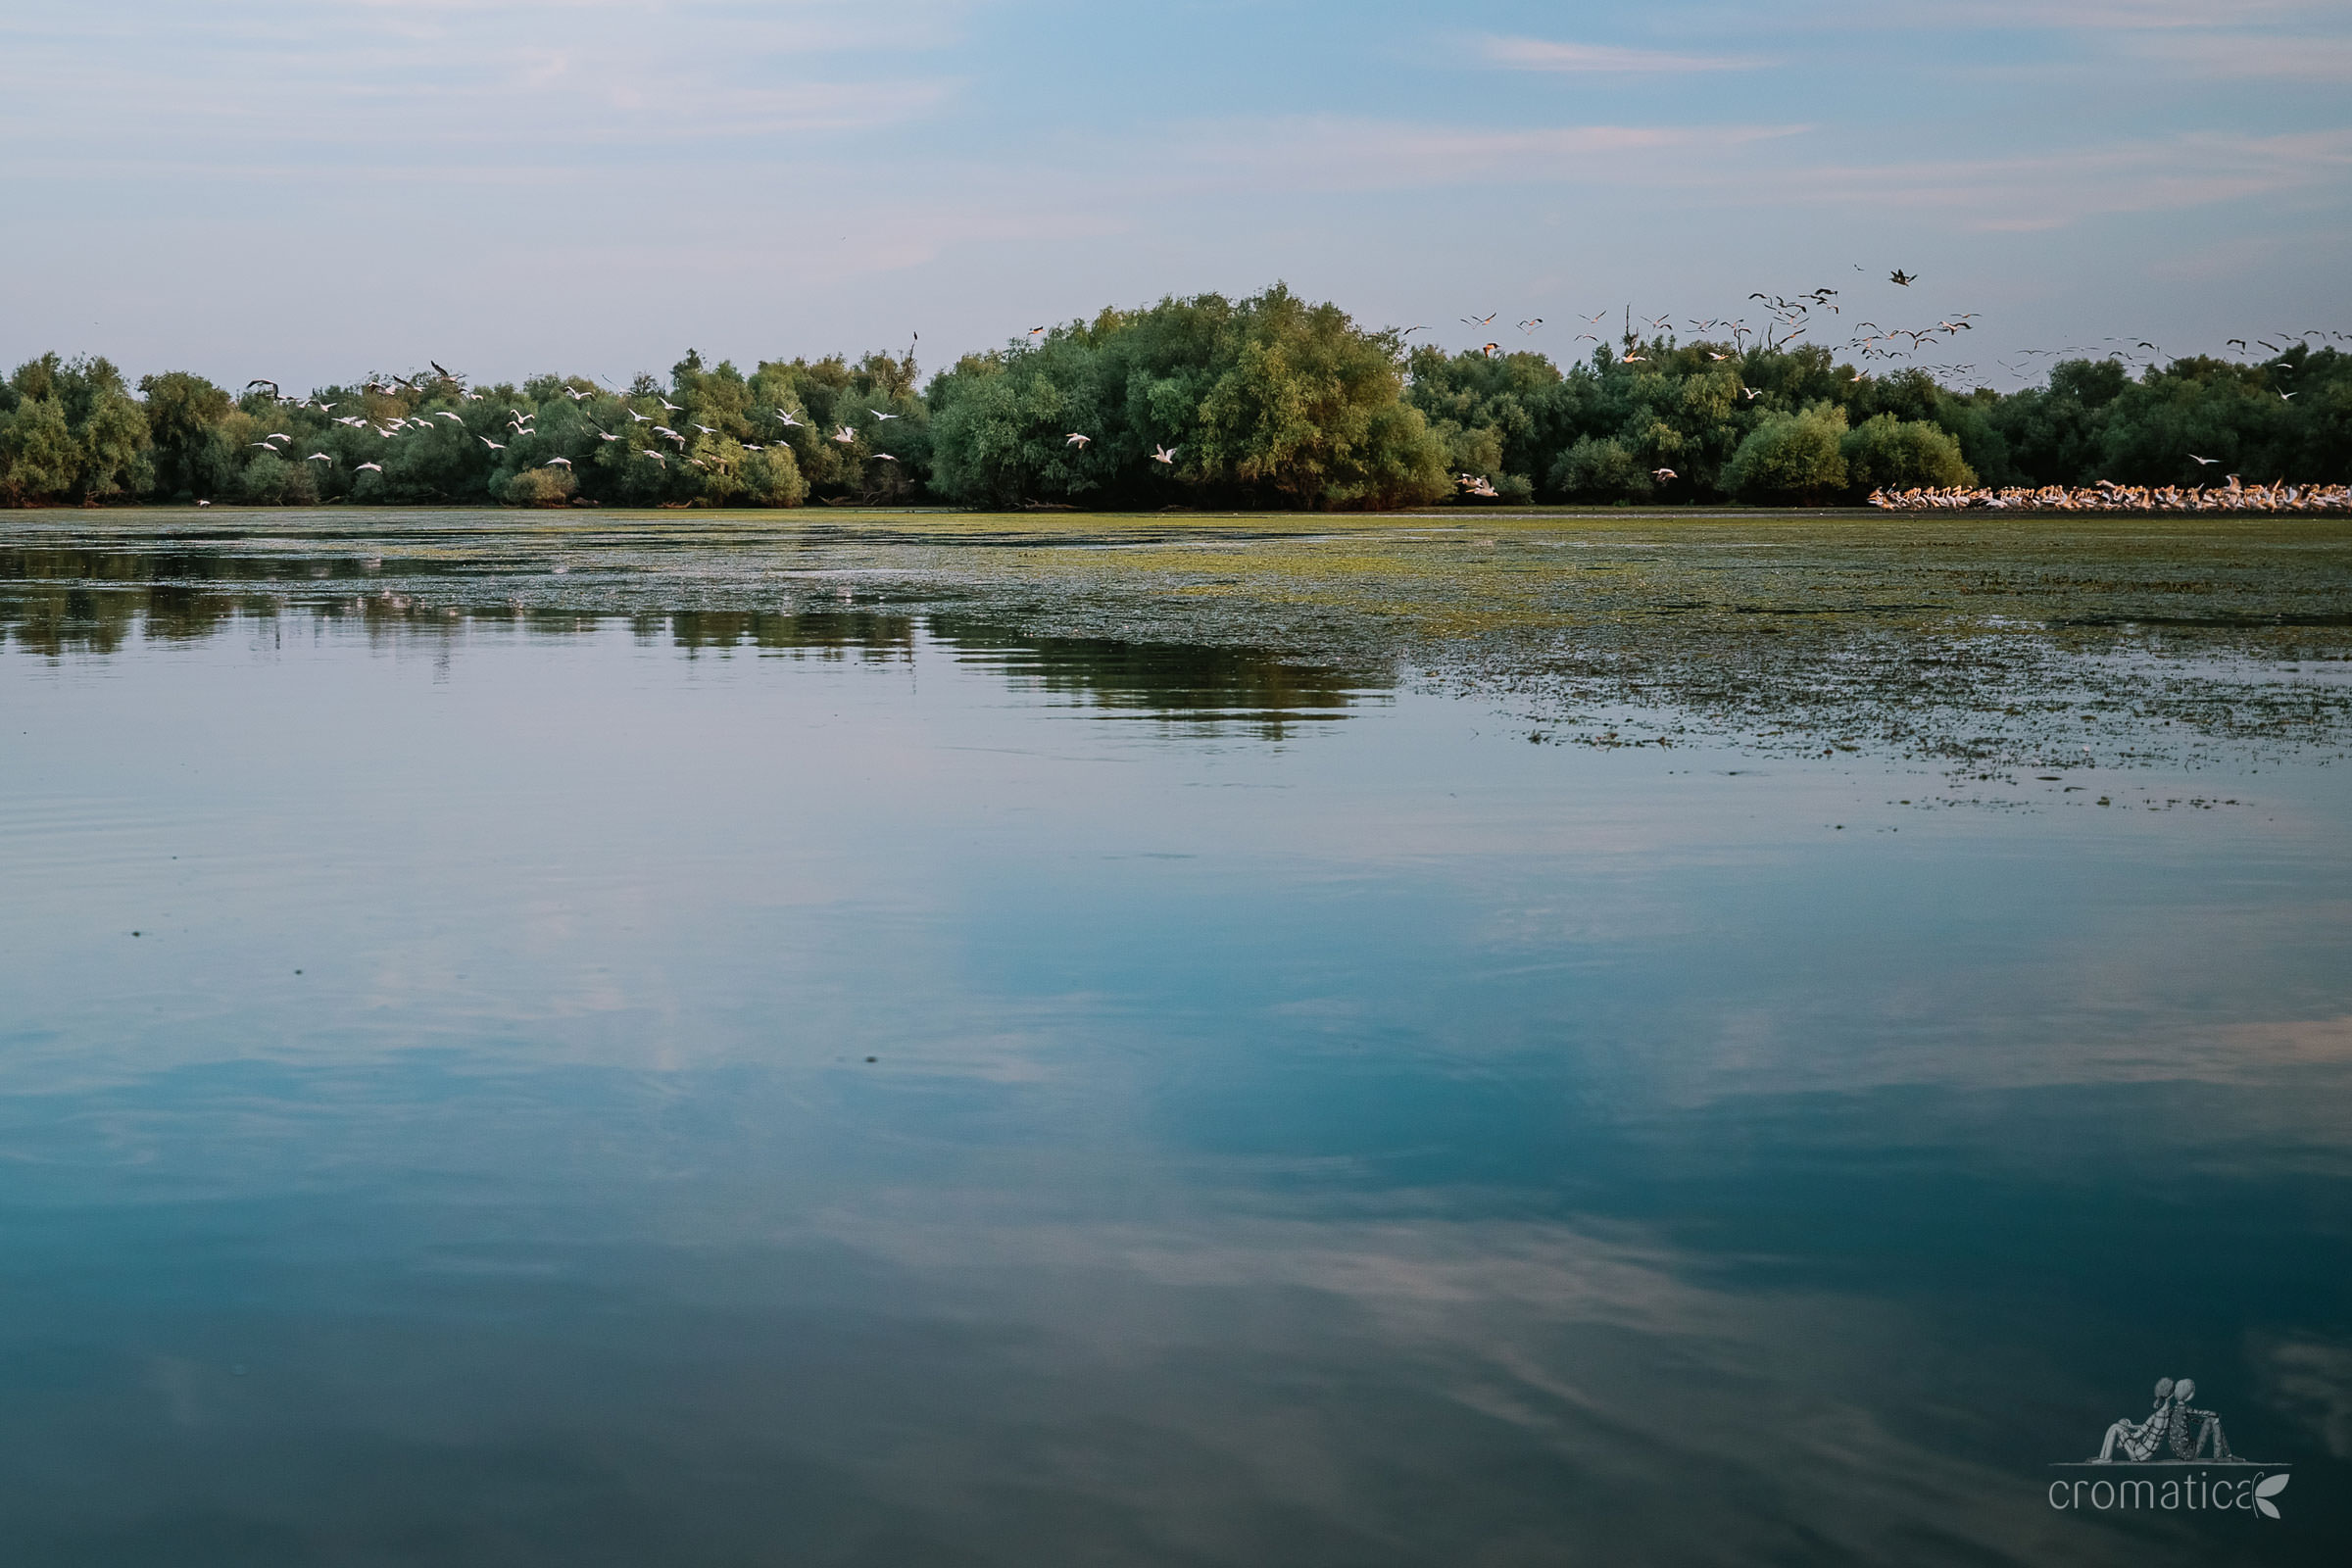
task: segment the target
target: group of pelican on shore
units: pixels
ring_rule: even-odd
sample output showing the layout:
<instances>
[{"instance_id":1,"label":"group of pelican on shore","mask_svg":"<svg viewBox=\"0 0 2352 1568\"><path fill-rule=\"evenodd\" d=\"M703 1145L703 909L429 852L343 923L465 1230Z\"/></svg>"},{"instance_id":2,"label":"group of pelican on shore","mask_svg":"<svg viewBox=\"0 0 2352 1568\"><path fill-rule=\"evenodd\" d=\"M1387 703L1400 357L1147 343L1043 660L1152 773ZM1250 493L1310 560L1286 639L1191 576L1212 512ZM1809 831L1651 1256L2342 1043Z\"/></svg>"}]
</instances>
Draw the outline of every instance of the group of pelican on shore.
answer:
<instances>
[{"instance_id":1,"label":"group of pelican on shore","mask_svg":"<svg viewBox=\"0 0 2352 1568\"><path fill-rule=\"evenodd\" d=\"M1886 511L2007 510L2033 512L2334 513L2352 511L2352 484L2292 485L2280 480L2268 485L2244 485L2232 474L2222 487L2123 485L2103 480L2087 487L1915 488L1898 491L1873 490L1867 504Z\"/></svg>"}]
</instances>

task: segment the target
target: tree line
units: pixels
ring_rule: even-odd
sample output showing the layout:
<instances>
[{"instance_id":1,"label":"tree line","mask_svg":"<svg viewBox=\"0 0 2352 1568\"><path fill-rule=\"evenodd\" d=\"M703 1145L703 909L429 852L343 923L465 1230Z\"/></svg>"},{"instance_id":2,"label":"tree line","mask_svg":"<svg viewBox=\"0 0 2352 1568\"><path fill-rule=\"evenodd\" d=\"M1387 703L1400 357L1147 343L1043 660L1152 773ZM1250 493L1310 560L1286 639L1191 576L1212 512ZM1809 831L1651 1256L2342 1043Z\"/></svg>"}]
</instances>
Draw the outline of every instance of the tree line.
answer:
<instances>
[{"instance_id":1,"label":"tree line","mask_svg":"<svg viewBox=\"0 0 2352 1568\"><path fill-rule=\"evenodd\" d=\"M372 379L288 399L265 382L236 393L184 370L126 379L105 359L42 355L0 383L0 502L15 505L205 501L261 505L352 503L787 507L807 502L1129 509L1183 507L1382 509L1490 492L1503 502L1834 504L1885 487L2209 483L2226 473L2322 483L2352 479L2352 357L2300 344L2260 365L2192 357L2132 375L2111 360L2058 362L2039 387L1956 392L1919 368L1860 374L1826 348L1633 338L1564 368L1538 352L1442 352L1277 287L1241 301L1208 294L1096 315L962 359L922 385L912 354L710 365L690 351L664 381L645 373L624 389L575 375L469 387L449 374Z\"/></svg>"}]
</instances>

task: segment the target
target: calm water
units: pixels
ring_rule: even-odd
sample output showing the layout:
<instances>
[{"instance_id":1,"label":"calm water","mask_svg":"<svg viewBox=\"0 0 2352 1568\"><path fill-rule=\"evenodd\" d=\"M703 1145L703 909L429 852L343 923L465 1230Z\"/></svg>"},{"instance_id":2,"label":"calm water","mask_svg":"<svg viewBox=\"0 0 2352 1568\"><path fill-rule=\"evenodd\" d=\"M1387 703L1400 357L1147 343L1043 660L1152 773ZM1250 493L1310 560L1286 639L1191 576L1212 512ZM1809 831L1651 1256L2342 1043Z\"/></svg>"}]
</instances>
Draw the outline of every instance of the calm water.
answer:
<instances>
[{"instance_id":1,"label":"calm water","mask_svg":"<svg viewBox=\"0 0 2352 1568\"><path fill-rule=\"evenodd\" d=\"M0 662L0 1510L12 1561L81 1564L2336 1563L2352 1534L2352 771L2272 759L2185 775L2085 769L1967 808L1942 772L1893 760L1539 746L1494 709L1395 678L1219 650L1034 638L985 613L898 615L828 588L748 630L687 615L368 617L327 597L174 618L168 595L117 613L93 571L67 638L17 637ZM2163 1375L2192 1375L2240 1452L2294 1470L2283 1515L2054 1512L2045 1490Z\"/></svg>"}]
</instances>

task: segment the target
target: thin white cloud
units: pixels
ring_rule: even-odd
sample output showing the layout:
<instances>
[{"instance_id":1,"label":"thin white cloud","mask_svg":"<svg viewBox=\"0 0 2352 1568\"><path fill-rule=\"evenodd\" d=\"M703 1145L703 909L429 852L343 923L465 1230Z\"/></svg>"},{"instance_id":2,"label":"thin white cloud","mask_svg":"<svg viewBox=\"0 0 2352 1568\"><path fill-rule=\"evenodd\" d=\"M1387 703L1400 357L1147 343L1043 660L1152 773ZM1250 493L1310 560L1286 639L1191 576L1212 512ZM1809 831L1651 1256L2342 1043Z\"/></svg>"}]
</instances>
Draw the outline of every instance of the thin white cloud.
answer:
<instances>
[{"instance_id":1,"label":"thin white cloud","mask_svg":"<svg viewBox=\"0 0 2352 1568\"><path fill-rule=\"evenodd\" d=\"M2324 0L2234 0L2223 7L2206 0L1908 0L1908 4L1866 0L1859 5L1832 7L1830 15L1837 23L1883 28L1984 28L2036 30L2126 31L2256 25L2326 14L2342 9Z\"/></svg>"},{"instance_id":2,"label":"thin white cloud","mask_svg":"<svg viewBox=\"0 0 2352 1568\"><path fill-rule=\"evenodd\" d=\"M1552 73L1643 74L1677 74L1751 70L1771 64L1768 60L1746 56L1694 55L1614 46L1556 41L1520 36L1489 36L1480 41L1480 52L1489 63L1509 69Z\"/></svg>"},{"instance_id":3,"label":"thin white cloud","mask_svg":"<svg viewBox=\"0 0 2352 1568\"><path fill-rule=\"evenodd\" d=\"M2352 37L2255 32L2196 33L2175 32L2134 40L2128 49L2134 59L2174 66L2200 78L2293 80L2337 83L2352 80Z\"/></svg>"},{"instance_id":4,"label":"thin white cloud","mask_svg":"<svg viewBox=\"0 0 2352 1568\"><path fill-rule=\"evenodd\" d=\"M1190 141L1195 160L1219 170L1243 170L1246 183L1336 190L1394 189L1526 182L1609 182L1655 177L1659 158L1711 160L1754 143L1800 134L1804 125L1567 126L1497 130L1318 115L1264 122L1229 122Z\"/></svg>"},{"instance_id":5,"label":"thin white cloud","mask_svg":"<svg viewBox=\"0 0 2352 1568\"><path fill-rule=\"evenodd\" d=\"M1831 166L1787 172L1768 180L1757 193L1833 203L1868 205L1890 213L1931 212L1956 219L1961 228L2019 231L2061 227L2085 217L2153 212L2180 212L2239 200L2343 184L2352 179L2352 128L2257 136L2229 133L2201 133L2016 157L1862 166Z\"/></svg>"}]
</instances>

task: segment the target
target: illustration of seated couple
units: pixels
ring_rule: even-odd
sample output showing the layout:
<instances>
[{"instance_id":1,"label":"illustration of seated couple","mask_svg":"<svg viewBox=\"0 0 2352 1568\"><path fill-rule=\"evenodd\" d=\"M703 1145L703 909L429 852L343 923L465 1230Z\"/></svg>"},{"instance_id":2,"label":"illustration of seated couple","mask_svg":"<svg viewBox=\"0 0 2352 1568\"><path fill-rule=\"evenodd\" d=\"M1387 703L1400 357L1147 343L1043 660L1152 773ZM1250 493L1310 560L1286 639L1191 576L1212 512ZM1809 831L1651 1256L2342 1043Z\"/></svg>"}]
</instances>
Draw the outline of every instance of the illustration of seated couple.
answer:
<instances>
[{"instance_id":1,"label":"illustration of seated couple","mask_svg":"<svg viewBox=\"0 0 2352 1568\"><path fill-rule=\"evenodd\" d=\"M2196 1386L2192 1379L2159 1379L2154 1390L2155 1407L2145 1420L2119 1419L2110 1426L2096 1462L2111 1463L2119 1458L2134 1462L2148 1461L2164 1447L2175 1460L2195 1461L2210 1454L2211 1462L2241 1463L2230 1449L2217 1413L2191 1407Z\"/></svg>"}]
</instances>

